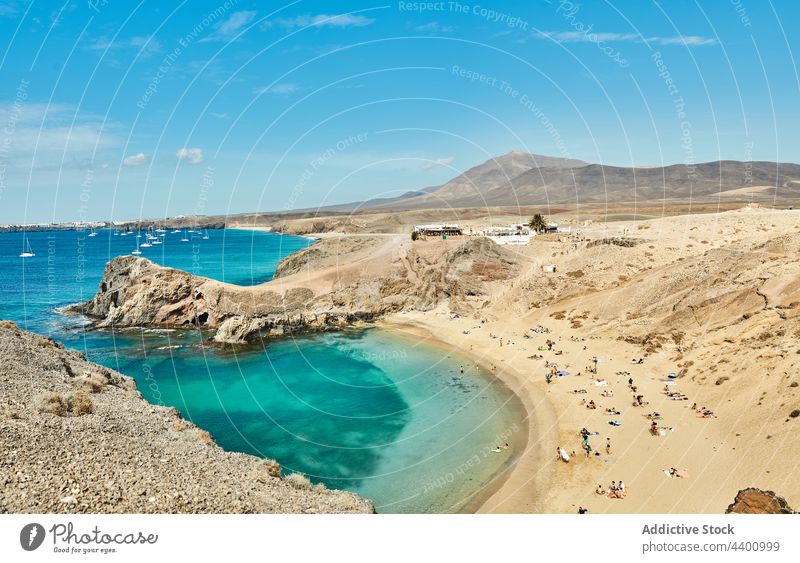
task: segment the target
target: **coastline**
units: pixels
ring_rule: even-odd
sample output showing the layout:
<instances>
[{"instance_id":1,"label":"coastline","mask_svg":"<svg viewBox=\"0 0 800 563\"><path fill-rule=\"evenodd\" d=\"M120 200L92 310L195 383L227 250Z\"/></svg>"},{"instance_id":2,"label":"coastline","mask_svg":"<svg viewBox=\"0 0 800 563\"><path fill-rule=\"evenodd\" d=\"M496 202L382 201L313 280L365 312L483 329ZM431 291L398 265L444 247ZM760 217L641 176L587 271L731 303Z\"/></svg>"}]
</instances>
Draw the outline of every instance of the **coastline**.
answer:
<instances>
[{"instance_id":1,"label":"coastline","mask_svg":"<svg viewBox=\"0 0 800 563\"><path fill-rule=\"evenodd\" d=\"M512 443L513 457L499 472L494 475L488 485L479 489L456 510L460 513L535 513L544 511L546 492L552 480L551 466L545 462L549 444L555 444L555 430L547 421L554 411L552 406L538 391L531 389L522 373L509 365L496 370L496 358L459 345L443 334L442 328L426 322L425 314L416 314L413 321L398 313L377 321L375 325L388 331L424 340L426 344L460 355L474 363L497 384L501 385L515 397L522 412L520 432L514 432Z\"/></svg>"}]
</instances>

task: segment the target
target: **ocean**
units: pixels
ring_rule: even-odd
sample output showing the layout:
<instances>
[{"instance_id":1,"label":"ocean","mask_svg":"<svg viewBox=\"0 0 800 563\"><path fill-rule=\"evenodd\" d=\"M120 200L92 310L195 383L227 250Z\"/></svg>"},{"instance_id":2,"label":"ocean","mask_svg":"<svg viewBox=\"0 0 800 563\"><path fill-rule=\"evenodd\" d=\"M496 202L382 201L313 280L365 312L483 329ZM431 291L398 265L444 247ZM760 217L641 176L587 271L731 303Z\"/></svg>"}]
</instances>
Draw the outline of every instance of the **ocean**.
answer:
<instances>
[{"instance_id":1,"label":"ocean","mask_svg":"<svg viewBox=\"0 0 800 563\"><path fill-rule=\"evenodd\" d=\"M196 330L86 330L87 319L59 314L58 308L92 297L108 260L136 249L136 235L101 229L95 237L81 231L0 233L0 317L82 351L89 359L133 377L145 398L152 403L177 408L183 416L209 432L222 448L278 460L286 473L299 472L330 487L352 490L374 501L378 512L418 513L456 511L512 462L510 450L492 451L498 443L510 442L519 429L520 410L514 396L464 359L444 350L374 328L274 340L267 343L225 351L208 343L209 334ZM142 248L145 237L138 239L142 256L161 264L234 284L253 285L270 280L280 259L313 243L307 238L242 230L155 233L163 244ZM35 257L18 257L29 246Z\"/></svg>"}]
</instances>

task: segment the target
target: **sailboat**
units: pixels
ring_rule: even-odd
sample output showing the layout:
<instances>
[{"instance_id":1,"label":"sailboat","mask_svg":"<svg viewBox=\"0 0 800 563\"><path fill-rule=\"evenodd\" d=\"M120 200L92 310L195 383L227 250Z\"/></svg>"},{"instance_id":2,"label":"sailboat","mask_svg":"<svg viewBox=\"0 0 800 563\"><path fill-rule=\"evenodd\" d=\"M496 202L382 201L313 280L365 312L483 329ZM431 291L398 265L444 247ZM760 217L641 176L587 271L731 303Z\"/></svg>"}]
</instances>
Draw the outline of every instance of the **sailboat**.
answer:
<instances>
[{"instance_id":1,"label":"sailboat","mask_svg":"<svg viewBox=\"0 0 800 563\"><path fill-rule=\"evenodd\" d=\"M93 227L92 227L91 231L88 236L89 237L94 237L98 234Z\"/></svg>"},{"instance_id":2,"label":"sailboat","mask_svg":"<svg viewBox=\"0 0 800 563\"><path fill-rule=\"evenodd\" d=\"M206 228L203 235L202 239L207 240L209 239L208 230L207 228Z\"/></svg>"},{"instance_id":3,"label":"sailboat","mask_svg":"<svg viewBox=\"0 0 800 563\"><path fill-rule=\"evenodd\" d=\"M187 237L186 231L184 231L184 234L182 240L181 238L181 242L187 242L190 240ZM194 232L192 231L187 231L190 232Z\"/></svg>"},{"instance_id":4,"label":"sailboat","mask_svg":"<svg viewBox=\"0 0 800 563\"><path fill-rule=\"evenodd\" d=\"M152 246L149 241L149 235L146 234L145 238L146 240L146 242L142 244L141 243L141 247L150 247ZM137 234L137 250L139 247L139 243L138 239L140 236L140 234Z\"/></svg>"},{"instance_id":5,"label":"sailboat","mask_svg":"<svg viewBox=\"0 0 800 563\"><path fill-rule=\"evenodd\" d=\"M142 254L140 249L139 248L139 241L137 238L137 245L136 250L132 251L131 254L134 255L140 255Z\"/></svg>"},{"instance_id":6,"label":"sailboat","mask_svg":"<svg viewBox=\"0 0 800 563\"><path fill-rule=\"evenodd\" d=\"M32 250L29 240L26 237L24 240L24 247L23 251L19 256L23 258L32 257L36 256L35 255Z\"/></svg>"}]
</instances>

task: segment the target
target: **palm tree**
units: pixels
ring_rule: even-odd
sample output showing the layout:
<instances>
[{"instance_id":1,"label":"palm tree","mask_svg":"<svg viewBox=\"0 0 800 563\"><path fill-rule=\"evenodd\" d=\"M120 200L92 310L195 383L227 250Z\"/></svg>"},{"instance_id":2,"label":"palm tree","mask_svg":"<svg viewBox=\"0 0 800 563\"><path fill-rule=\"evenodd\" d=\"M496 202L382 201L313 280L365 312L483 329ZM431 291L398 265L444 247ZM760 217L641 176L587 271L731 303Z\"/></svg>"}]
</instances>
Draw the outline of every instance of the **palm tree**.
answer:
<instances>
[{"instance_id":1,"label":"palm tree","mask_svg":"<svg viewBox=\"0 0 800 563\"><path fill-rule=\"evenodd\" d=\"M546 218L541 214L537 213L531 218L529 223L529 227L537 232L541 232L545 230L547 226Z\"/></svg>"}]
</instances>

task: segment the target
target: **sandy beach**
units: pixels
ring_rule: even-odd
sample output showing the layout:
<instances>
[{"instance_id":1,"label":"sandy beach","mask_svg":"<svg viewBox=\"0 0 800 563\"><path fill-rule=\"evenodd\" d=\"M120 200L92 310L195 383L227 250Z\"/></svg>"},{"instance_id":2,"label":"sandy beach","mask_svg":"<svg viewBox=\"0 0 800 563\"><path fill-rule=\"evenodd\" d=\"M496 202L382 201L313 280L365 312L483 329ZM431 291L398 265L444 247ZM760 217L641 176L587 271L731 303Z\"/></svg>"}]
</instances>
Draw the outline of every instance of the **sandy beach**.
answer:
<instances>
[{"instance_id":1,"label":"sandy beach","mask_svg":"<svg viewBox=\"0 0 800 563\"><path fill-rule=\"evenodd\" d=\"M771 475L758 461L743 459L736 451L737 437L717 419L702 418L690 409L693 402L701 403L702 389L683 383L677 387L689 395L689 401L673 401L663 394L665 376L671 367L655 358L642 365L631 365L636 348L598 339L575 342L569 339L576 332L549 318L550 333L529 340L522 338L526 326L538 324L536 318L477 326L472 319L452 319L441 313L406 313L380 323L388 329L421 333L421 329L460 353L491 369L494 375L518 395L527 412L528 427L524 448L512 469L501 477L501 484L475 511L494 513L573 513L581 506L595 513L719 513L728 505L741 487L737 474L758 480L764 488L787 489L787 474ZM570 372L569 376L558 378L548 385L545 381L543 362L528 359L547 338L557 340L560 354L538 352ZM629 492L624 499L612 499L595 493L598 483L606 490L612 481L624 481ZM675 428L665 437L651 435L645 414L657 411L663 416L659 424ZM639 391L651 404L633 409L627 375L614 375L620 371L628 371ZM601 455L587 457L581 449L580 428L600 433L589 438L594 450ZM689 470L689 478L670 478L663 472L673 467ZM572 455L569 464L556 460L555 450L560 444ZM600 356L596 378L584 371L594 355ZM597 408L591 411L580 403L583 398L596 402ZM736 468L721 479L719 467ZM606 415L604 408L618 408L620 415ZM611 454L605 453L606 438L611 438ZM723 418L736 415L727 408L721 411ZM607 380L608 386L595 387L595 380ZM615 397L602 397L601 392L610 389ZM587 394L572 394L573 389L587 389ZM607 423L617 419L623 424L616 428ZM500 337L507 343L500 347ZM488 338L490 332L498 338Z\"/></svg>"}]
</instances>

